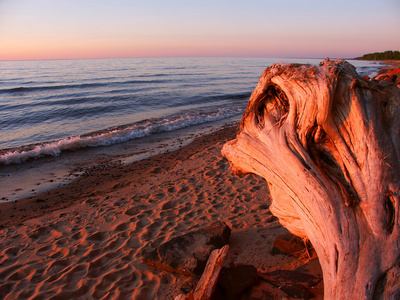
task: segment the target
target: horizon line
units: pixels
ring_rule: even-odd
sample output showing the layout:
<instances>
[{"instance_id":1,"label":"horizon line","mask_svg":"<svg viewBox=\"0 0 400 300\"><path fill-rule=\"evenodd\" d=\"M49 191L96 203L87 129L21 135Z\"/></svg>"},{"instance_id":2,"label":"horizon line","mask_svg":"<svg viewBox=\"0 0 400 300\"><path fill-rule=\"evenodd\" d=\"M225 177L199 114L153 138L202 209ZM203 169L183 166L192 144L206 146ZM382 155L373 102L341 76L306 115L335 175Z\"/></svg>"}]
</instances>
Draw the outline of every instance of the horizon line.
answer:
<instances>
[{"instance_id":1,"label":"horizon line","mask_svg":"<svg viewBox=\"0 0 400 300\"><path fill-rule=\"evenodd\" d=\"M332 59L336 59L353 60L357 57L333 57L327 56L315 57L293 56L236 56L232 55L222 56L215 55L217 56L144 56L110 57L88 57L66 58L49 58L15 59L0 59L0 61L42 61L65 60L95 60L118 59L155 59L178 58L176 59L185 58L255 58L253 59L269 58L280 59L278 58L287 59L325 59L327 58Z\"/></svg>"}]
</instances>

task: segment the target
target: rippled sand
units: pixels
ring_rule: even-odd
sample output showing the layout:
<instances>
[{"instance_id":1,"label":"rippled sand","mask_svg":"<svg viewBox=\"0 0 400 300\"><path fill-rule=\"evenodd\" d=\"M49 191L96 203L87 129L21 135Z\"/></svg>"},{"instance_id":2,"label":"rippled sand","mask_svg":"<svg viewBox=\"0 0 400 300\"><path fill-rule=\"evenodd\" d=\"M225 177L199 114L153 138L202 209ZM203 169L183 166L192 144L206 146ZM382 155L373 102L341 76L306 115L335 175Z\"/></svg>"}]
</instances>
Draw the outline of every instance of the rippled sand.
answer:
<instances>
[{"instance_id":1,"label":"rippled sand","mask_svg":"<svg viewBox=\"0 0 400 300\"><path fill-rule=\"evenodd\" d=\"M268 209L270 202L267 186L264 179L251 175L240 177L233 174L226 159L219 152L226 141L234 138L236 127L229 127L198 139L177 151L159 155L128 165L100 165L91 169L69 185L23 200L2 205L0 215L0 298L10 299L172 299L180 293L180 287L194 280L184 276L152 269L142 262L142 251L155 247L171 238L199 228L213 220L222 220L232 228L226 265L252 264L262 273L278 270L294 270L301 267L310 269L313 274L320 272L317 259L311 260L306 255L299 259L283 255L271 255L272 244L276 236L286 231L272 215ZM287 296L279 287L263 280L260 285L254 288L253 295L266 299L280 299ZM322 297L322 282L315 287L315 295Z\"/></svg>"}]
</instances>

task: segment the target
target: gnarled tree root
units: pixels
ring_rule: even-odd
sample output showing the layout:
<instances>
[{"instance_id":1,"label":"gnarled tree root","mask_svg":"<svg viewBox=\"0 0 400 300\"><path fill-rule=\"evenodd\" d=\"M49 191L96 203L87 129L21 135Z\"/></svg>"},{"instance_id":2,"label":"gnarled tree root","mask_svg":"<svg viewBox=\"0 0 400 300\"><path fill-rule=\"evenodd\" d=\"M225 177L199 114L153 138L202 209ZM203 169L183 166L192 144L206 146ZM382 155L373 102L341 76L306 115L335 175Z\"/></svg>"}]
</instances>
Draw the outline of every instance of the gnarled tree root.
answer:
<instances>
[{"instance_id":1,"label":"gnarled tree root","mask_svg":"<svg viewBox=\"0 0 400 300\"><path fill-rule=\"evenodd\" d=\"M384 85L361 78L352 65L342 60L331 61L327 59L318 66L290 64L276 64L266 69L253 92L241 122L240 129L236 139L224 145L222 152L237 173L254 173L266 178L273 201L270 209L287 229L297 236L309 239L317 252L323 272L326 299L371 299L375 298L396 299L400 296L399 274L400 244L399 204L400 188L400 90L394 84Z\"/></svg>"}]
</instances>

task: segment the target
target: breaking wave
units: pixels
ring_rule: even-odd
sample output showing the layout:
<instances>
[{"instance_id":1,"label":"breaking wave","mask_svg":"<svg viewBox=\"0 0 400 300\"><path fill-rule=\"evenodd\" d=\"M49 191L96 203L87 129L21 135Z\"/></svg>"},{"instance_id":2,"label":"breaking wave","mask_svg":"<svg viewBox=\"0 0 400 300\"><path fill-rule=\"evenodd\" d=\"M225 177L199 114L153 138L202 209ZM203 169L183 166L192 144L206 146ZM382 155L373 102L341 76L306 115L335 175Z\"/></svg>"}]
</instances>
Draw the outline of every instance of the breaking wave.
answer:
<instances>
[{"instance_id":1,"label":"breaking wave","mask_svg":"<svg viewBox=\"0 0 400 300\"><path fill-rule=\"evenodd\" d=\"M151 119L144 120L136 123L114 127L103 130L81 135L68 137L48 142L37 143L9 149L0 150L0 164L6 165L23 163L28 160L45 156L59 156L62 151L79 149L87 147L91 147L106 146L144 137L157 133L172 131L187 127L209 122L217 121L237 115L242 114L246 108L242 105L231 107L217 107L201 108L195 111L184 111L178 114L169 116L165 118Z\"/></svg>"}]
</instances>

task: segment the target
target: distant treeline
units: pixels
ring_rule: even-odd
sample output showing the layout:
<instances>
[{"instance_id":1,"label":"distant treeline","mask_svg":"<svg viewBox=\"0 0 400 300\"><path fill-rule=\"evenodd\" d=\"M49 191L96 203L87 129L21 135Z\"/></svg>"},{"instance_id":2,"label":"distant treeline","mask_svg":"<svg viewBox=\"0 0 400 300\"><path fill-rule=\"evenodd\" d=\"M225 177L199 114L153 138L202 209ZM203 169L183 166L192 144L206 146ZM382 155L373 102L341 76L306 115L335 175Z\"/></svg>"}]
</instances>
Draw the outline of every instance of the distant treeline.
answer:
<instances>
[{"instance_id":1,"label":"distant treeline","mask_svg":"<svg viewBox=\"0 0 400 300\"><path fill-rule=\"evenodd\" d=\"M354 59L365 60L400 60L400 51L387 51L383 52L378 52L366 54L361 57L358 57Z\"/></svg>"}]
</instances>

